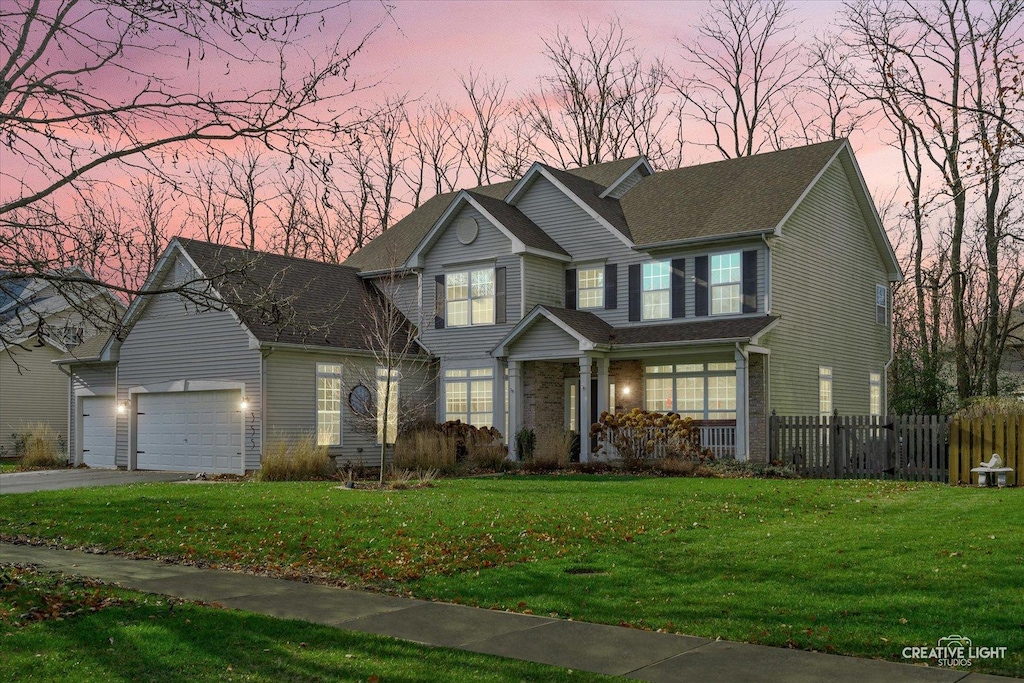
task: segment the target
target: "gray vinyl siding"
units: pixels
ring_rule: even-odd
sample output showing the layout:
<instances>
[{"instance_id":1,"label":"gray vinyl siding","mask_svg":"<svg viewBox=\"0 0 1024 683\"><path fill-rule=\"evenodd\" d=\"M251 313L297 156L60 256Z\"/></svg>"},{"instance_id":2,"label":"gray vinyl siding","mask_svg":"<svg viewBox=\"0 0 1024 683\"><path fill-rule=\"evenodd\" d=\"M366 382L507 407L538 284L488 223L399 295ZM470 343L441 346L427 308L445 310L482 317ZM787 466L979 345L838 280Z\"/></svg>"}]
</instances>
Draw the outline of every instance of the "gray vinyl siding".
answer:
<instances>
[{"instance_id":1,"label":"gray vinyl siding","mask_svg":"<svg viewBox=\"0 0 1024 683\"><path fill-rule=\"evenodd\" d=\"M15 435L23 430L27 425L40 422L48 425L60 439L67 443L68 433L68 415L69 377L50 362L64 353L48 345L39 348L31 340L20 347L11 347L0 352L0 455L13 455Z\"/></svg>"},{"instance_id":2,"label":"gray vinyl siding","mask_svg":"<svg viewBox=\"0 0 1024 683\"><path fill-rule=\"evenodd\" d=\"M465 206L434 244L427 255L422 280L423 309L432 313L421 334L424 345L444 363L452 358L489 360L491 351L522 317L520 308L522 283L520 270L521 260L519 255L511 253L511 241L471 206ZM440 331L434 328L432 314L436 310L435 291L435 276L476 267L488 264L506 268L506 324L501 324L465 327L446 327ZM480 228L477 238L468 246L459 242L451 225L461 216L470 216L478 220Z\"/></svg>"},{"instance_id":3,"label":"gray vinyl siding","mask_svg":"<svg viewBox=\"0 0 1024 683\"><path fill-rule=\"evenodd\" d=\"M631 174L620 183L608 196L612 198L618 199L625 195L629 190L642 180L645 176L638 170L634 170Z\"/></svg>"},{"instance_id":4,"label":"gray vinyl siding","mask_svg":"<svg viewBox=\"0 0 1024 683\"><path fill-rule=\"evenodd\" d=\"M758 250L758 277L757 314L765 314L767 286L767 257L764 245L760 240L730 243L718 246L659 251L654 255L630 249L605 227L600 224L545 178L537 178L517 202L517 207L572 255L573 264L561 267L558 274L553 265L541 264L542 259L527 260L525 312L540 304L564 306L564 268L595 262L617 265L617 308L610 310L593 310L594 313L615 327L624 327L651 323L629 321L628 294L628 266L655 260L686 259L686 319L694 319L694 257L729 251Z\"/></svg>"},{"instance_id":5,"label":"gray vinyl siding","mask_svg":"<svg viewBox=\"0 0 1024 683\"><path fill-rule=\"evenodd\" d=\"M335 353L276 349L265 360L266 400L266 438L268 443L276 439L291 439L316 432L316 366L318 362L340 363L342 367L342 446L329 448L329 454L343 464L378 466L380 449L376 441L376 415L361 419L348 406L348 395L360 383L376 393L376 361L371 357L346 355ZM434 415L436 372L431 365L409 363L402 368L402 378L399 388L400 421L405 422L420 414L430 417Z\"/></svg>"},{"instance_id":6,"label":"gray vinyl siding","mask_svg":"<svg viewBox=\"0 0 1024 683\"><path fill-rule=\"evenodd\" d=\"M432 311L430 316L421 314L420 305L419 289L420 285L418 275L410 274L403 277L392 279L386 276L372 280L377 289L386 295L390 294L392 299L396 304L403 315L415 325L422 327L423 322L432 319Z\"/></svg>"},{"instance_id":7,"label":"gray vinyl siding","mask_svg":"<svg viewBox=\"0 0 1024 683\"><path fill-rule=\"evenodd\" d=\"M183 380L213 380L245 383L245 393L250 402L249 413L245 423L245 448L244 463L247 470L258 469L261 452L261 358L259 350L249 348L249 335L230 312L215 310L198 310L175 293L153 297L147 302L141 316L120 347L118 378L118 400L128 400L130 388ZM126 416L118 418L116 465L127 466L129 453L129 421ZM172 269L179 272L183 265L179 260Z\"/></svg>"},{"instance_id":8,"label":"gray vinyl siding","mask_svg":"<svg viewBox=\"0 0 1024 683\"><path fill-rule=\"evenodd\" d=\"M78 410L78 398L87 395L108 395L111 401L115 401L116 387L116 364L111 363L65 366L72 372L71 385L71 395L68 408L69 428L68 442L70 455L74 456L78 454L80 445L76 443L78 436L76 432L77 418L74 412Z\"/></svg>"},{"instance_id":9,"label":"gray vinyl siding","mask_svg":"<svg viewBox=\"0 0 1024 683\"><path fill-rule=\"evenodd\" d=\"M545 258L526 254L523 258L524 275L522 291L516 294L523 297L524 301L523 311L525 316L537 304L561 307L565 306L565 269L563 263Z\"/></svg>"},{"instance_id":10,"label":"gray vinyl siding","mask_svg":"<svg viewBox=\"0 0 1024 683\"><path fill-rule=\"evenodd\" d=\"M514 360L523 359L574 358L580 357L579 342L556 324L546 319L540 319L534 321L528 330L518 337L510 352L509 358Z\"/></svg>"},{"instance_id":11,"label":"gray vinyl siding","mask_svg":"<svg viewBox=\"0 0 1024 683\"><path fill-rule=\"evenodd\" d=\"M843 414L867 414L869 407L869 372L883 373L890 351L890 328L875 323L875 286L888 284L886 271L841 163L833 162L792 216L785 223L772 251L773 313L782 316L777 326L765 339L770 348L770 404L780 414L818 414L818 367L827 366L833 369L833 407Z\"/></svg>"}]
</instances>

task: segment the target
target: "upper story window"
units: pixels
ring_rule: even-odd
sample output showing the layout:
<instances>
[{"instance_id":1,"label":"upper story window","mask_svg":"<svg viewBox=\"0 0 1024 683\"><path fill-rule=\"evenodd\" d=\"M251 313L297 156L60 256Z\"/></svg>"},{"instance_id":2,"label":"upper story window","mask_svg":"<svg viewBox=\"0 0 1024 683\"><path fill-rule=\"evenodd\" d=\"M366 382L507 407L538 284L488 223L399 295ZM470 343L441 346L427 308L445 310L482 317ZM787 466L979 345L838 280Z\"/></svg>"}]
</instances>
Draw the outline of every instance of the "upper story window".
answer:
<instances>
[{"instance_id":1,"label":"upper story window","mask_svg":"<svg viewBox=\"0 0 1024 683\"><path fill-rule=\"evenodd\" d=\"M578 308L582 309L603 308L605 304L604 298L605 288L604 276L605 277L604 267L598 267L577 270L578 300Z\"/></svg>"},{"instance_id":2,"label":"upper story window","mask_svg":"<svg viewBox=\"0 0 1024 683\"><path fill-rule=\"evenodd\" d=\"M448 273L445 278L446 292L446 317L447 325L452 327L476 325L489 325L495 323L495 269L485 269Z\"/></svg>"},{"instance_id":3,"label":"upper story window","mask_svg":"<svg viewBox=\"0 0 1024 683\"><path fill-rule=\"evenodd\" d=\"M724 254L712 255L710 259L710 285L711 315L740 313L742 308L742 294L741 290L742 282L741 252L732 252Z\"/></svg>"},{"instance_id":4,"label":"upper story window","mask_svg":"<svg viewBox=\"0 0 1024 683\"><path fill-rule=\"evenodd\" d=\"M669 261L642 263L642 320L669 319L671 312L670 306L671 278L671 266Z\"/></svg>"},{"instance_id":5,"label":"upper story window","mask_svg":"<svg viewBox=\"0 0 1024 683\"><path fill-rule=\"evenodd\" d=\"M888 325L888 287L884 285L876 285L876 323L880 325Z\"/></svg>"}]
</instances>

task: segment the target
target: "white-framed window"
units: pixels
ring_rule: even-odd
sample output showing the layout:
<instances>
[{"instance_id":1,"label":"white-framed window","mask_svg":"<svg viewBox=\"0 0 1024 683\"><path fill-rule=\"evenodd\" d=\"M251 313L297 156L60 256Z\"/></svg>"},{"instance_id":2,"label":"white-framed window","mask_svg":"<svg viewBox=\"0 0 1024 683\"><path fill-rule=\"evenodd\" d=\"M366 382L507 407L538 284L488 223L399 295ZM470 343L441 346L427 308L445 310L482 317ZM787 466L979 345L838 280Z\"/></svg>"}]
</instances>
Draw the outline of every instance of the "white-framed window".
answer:
<instances>
[{"instance_id":1,"label":"white-framed window","mask_svg":"<svg viewBox=\"0 0 1024 683\"><path fill-rule=\"evenodd\" d=\"M577 269L577 308L582 309L604 308L604 266L583 269Z\"/></svg>"},{"instance_id":2,"label":"white-framed window","mask_svg":"<svg viewBox=\"0 0 1024 683\"><path fill-rule=\"evenodd\" d=\"M712 315L741 313L742 307L742 277L741 252L731 252L723 254L711 255L710 260L710 311Z\"/></svg>"},{"instance_id":3,"label":"white-framed window","mask_svg":"<svg viewBox=\"0 0 1024 683\"><path fill-rule=\"evenodd\" d=\"M833 414L833 372L831 367L825 366L819 366L818 379L819 377L819 415L823 418L830 418Z\"/></svg>"},{"instance_id":4,"label":"white-framed window","mask_svg":"<svg viewBox=\"0 0 1024 683\"><path fill-rule=\"evenodd\" d=\"M669 261L642 263L642 320L649 320L668 319L671 312L670 305L671 295L671 267Z\"/></svg>"},{"instance_id":5,"label":"white-framed window","mask_svg":"<svg viewBox=\"0 0 1024 683\"><path fill-rule=\"evenodd\" d=\"M337 363L318 363L316 365L316 412L317 444L321 446L341 446L342 431L341 426L342 388L342 365Z\"/></svg>"},{"instance_id":6,"label":"white-framed window","mask_svg":"<svg viewBox=\"0 0 1024 683\"><path fill-rule=\"evenodd\" d=\"M568 429L579 434L579 425L578 412L579 408L578 393L579 379L565 379L565 423Z\"/></svg>"},{"instance_id":7,"label":"white-framed window","mask_svg":"<svg viewBox=\"0 0 1024 683\"><path fill-rule=\"evenodd\" d=\"M477 427L493 427L493 368L478 368L476 369L447 369L444 374L445 394L445 421L458 420Z\"/></svg>"},{"instance_id":8,"label":"white-framed window","mask_svg":"<svg viewBox=\"0 0 1024 683\"><path fill-rule=\"evenodd\" d=\"M389 374L385 368L377 367L377 443L383 443L386 438L386 444L394 444L397 438L399 420L398 420L400 393L400 372L396 369L392 369Z\"/></svg>"},{"instance_id":9,"label":"white-framed window","mask_svg":"<svg viewBox=\"0 0 1024 683\"><path fill-rule=\"evenodd\" d=\"M495 268L490 268L447 273L445 277L446 295L446 325L452 327L495 324Z\"/></svg>"},{"instance_id":10,"label":"white-framed window","mask_svg":"<svg viewBox=\"0 0 1024 683\"><path fill-rule=\"evenodd\" d=\"M882 416L882 388L881 373L875 372L869 373L869 405L870 415L875 416Z\"/></svg>"},{"instance_id":11,"label":"white-framed window","mask_svg":"<svg viewBox=\"0 0 1024 683\"><path fill-rule=\"evenodd\" d=\"M660 365L650 365L645 368L645 408L650 411L665 412L676 412L682 416L700 420L728 420L736 418L736 362L706 363L687 363Z\"/></svg>"},{"instance_id":12,"label":"white-framed window","mask_svg":"<svg viewBox=\"0 0 1024 683\"><path fill-rule=\"evenodd\" d=\"M888 326L888 300L889 288L884 285L876 285L876 300L875 304L876 316L876 323L884 326Z\"/></svg>"}]
</instances>

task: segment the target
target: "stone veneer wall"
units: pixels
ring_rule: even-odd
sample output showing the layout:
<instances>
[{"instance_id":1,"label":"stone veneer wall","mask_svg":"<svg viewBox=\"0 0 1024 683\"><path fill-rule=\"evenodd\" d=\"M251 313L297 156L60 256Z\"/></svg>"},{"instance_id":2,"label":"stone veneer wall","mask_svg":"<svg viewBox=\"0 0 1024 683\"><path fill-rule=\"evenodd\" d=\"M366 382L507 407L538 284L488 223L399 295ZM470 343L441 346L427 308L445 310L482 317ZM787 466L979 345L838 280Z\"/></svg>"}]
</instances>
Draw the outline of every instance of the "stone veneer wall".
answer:
<instances>
[{"instance_id":1,"label":"stone veneer wall","mask_svg":"<svg viewBox=\"0 0 1024 683\"><path fill-rule=\"evenodd\" d=\"M754 462L768 462L768 411L766 403L767 383L765 355L750 353L748 359L749 397L749 440L750 460Z\"/></svg>"}]
</instances>

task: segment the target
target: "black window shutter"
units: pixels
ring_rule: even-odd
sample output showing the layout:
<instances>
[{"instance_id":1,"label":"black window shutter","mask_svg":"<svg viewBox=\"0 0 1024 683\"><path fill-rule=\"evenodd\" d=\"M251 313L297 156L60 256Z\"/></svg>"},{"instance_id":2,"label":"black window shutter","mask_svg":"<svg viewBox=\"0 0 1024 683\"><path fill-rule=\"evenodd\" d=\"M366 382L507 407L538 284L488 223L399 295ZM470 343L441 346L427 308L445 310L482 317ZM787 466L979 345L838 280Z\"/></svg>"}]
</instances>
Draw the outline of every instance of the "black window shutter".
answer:
<instances>
[{"instance_id":1,"label":"black window shutter","mask_svg":"<svg viewBox=\"0 0 1024 683\"><path fill-rule=\"evenodd\" d=\"M605 302L604 309L611 310L617 309L617 265L606 265L604 274L605 298Z\"/></svg>"},{"instance_id":2,"label":"black window shutter","mask_svg":"<svg viewBox=\"0 0 1024 683\"><path fill-rule=\"evenodd\" d=\"M641 264L633 264L629 266L628 275L628 307L629 305L628 318L631 321L637 321L641 320Z\"/></svg>"},{"instance_id":3,"label":"black window shutter","mask_svg":"<svg viewBox=\"0 0 1024 683\"><path fill-rule=\"evenodd\" d=\"M755 249L748 251L744 251L742 257L742 309L743 313L752 313L757 311L757 305L758 253Z\"/></svg>"},{"instance_id":4,"label":"black window shutter","mask_svg":"<svg viewBox=\"0 0 1024 683\"><path fill-rule=\"evenodd\" d=\"M707 316L709 311L708 266L709 268L708 256L697 256L694 264L695 272L695 310L694 312L696 316Z\"/></svg>"},{"instance_id":5,"label":"black window shutter","mask_svg":"<svg viewBox=\"0 0 1024 683\"><path fill-rule=\"evenodd\" d=\"M495 324L502 324L507 322L506 307L506 267L497 267L495 270Z\"/></svg>"},{"instance_id":6,"label":"black window shutter","mask_svg":"<svg viewBox=\"0 0 1024 683\"><path fill-rule=\"evenodd\" d=\"M435 329L444 329L445 325L445 299L446 295L445 284L445 275L437 275L435 278L435 308L434 325Z\"/></svg>"},{"instance_id":7,"label":"black window shutter","mask_svg":"<svg viewBox=\"0 0 1024 683\"><path fill-rule=\"evenodd\" d=\"M577 309L577 269L567 269L565 272L565 308L572 309Z\"/></svg>"},{"instance_id":8,"label":"black window shutter","mask_svg":"<svg viewBox=\"0 0 1024 683\"><path fill-rule=\"evenodd\" d=\"M673 259L671 262L671 312L672 318L681 318L685 317L685 259Z\"/></svg>"}]
</instances>

